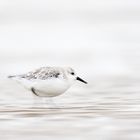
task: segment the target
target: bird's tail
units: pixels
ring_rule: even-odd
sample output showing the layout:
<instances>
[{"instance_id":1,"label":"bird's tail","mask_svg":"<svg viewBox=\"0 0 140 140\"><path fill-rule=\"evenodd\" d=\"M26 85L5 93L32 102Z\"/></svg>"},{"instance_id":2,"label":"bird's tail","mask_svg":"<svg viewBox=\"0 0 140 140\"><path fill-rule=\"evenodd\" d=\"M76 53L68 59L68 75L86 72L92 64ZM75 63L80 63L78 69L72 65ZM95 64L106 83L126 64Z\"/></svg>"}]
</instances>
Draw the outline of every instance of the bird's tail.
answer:
<instances>
[{"instance_id":1,"label":"bird's tail","mask_svg":"<svg viewBox=\"0 0 140 140\"><path fill-rule=\"evenodd\" d=\"M8 78L13 78L17 76L14 75L9 75Z\"/></svg>"},{"instance_id":2,"label":"bird's tail","mask_svg":"<svg viewBox=\"0 0 140 140\"><path fill-rule=\"evenodd\" d=\"M10 75L6 77L9 78L11 80L13 80L20 84L22 84L26 89L30 89L31 88L30 84L31 83L23 78L21 78L17 75Z\"/></svg>"}]
</instances>

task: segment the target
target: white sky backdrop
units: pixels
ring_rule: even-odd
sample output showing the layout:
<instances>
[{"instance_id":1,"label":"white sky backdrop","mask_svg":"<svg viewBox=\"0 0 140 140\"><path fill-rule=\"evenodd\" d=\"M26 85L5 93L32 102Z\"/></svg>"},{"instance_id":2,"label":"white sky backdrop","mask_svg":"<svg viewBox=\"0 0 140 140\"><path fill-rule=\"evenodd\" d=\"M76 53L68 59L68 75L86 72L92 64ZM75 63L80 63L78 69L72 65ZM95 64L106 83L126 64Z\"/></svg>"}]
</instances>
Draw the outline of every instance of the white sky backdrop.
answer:
<instances>
[{"instance_id":1,"label":"white sky backdrop","mask_svg":"<svg viewBox=\"0 0 140 140\"><path fill-rule=\"evenodd\" d=\"M140 70L140 0L73 0L69 1L63 0L23 0L25 1L17 0L1 0L0 3L0 62L1 74L20 73L33 69L40 66L62 65L71 66L77 70L78 72L86 77L94 78L94 76L113 75L127 75L140 76L139 72Z\"/></svg>"}]
</instances>

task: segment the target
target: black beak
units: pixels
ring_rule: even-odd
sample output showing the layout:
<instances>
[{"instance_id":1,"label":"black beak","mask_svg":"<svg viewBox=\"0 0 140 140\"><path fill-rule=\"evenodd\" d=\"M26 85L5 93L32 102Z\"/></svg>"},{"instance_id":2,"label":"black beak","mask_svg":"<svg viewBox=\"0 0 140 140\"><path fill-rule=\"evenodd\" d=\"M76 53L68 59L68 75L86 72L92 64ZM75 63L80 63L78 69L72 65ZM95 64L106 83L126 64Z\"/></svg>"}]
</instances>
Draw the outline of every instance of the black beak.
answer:
<instances>
[{"instance_id":1,"label":"black beak","mask_svg":"<svg viewBox=\"0 0 140 140\"><path fill-rule=\"evenodd\" d=\"M88 83L82 79L78 77L75 79L78 80L86 84Z\"/></svg>"}]
</instances>

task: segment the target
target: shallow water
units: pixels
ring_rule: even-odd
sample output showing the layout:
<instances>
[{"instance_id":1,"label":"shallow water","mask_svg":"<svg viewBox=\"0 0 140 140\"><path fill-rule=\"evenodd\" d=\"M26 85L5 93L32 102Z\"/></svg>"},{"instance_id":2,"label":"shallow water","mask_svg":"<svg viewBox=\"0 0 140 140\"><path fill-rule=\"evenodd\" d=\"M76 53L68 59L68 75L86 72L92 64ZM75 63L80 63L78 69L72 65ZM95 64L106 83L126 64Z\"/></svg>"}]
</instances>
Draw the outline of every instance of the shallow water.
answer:
<instances>
[{"instance_id":1,"label":"shallow water","mask_svg":"<svg viewBox=\"0 0 140 140\"><path fill-rule=\"evenodd\" d=\"M0 2L0 140L140 140L140 63L140 1L135 1L123 0L119 1L103 0L95 0L83 1L79 0L73 1L55 0L51 1L45 0L37 1L28 0L20 1L14 0L10 1L2 0ZM74 68L80 77L88 81L88 85L78 83L70 89L64 94L55 98L51 102L36 98L28 91L18 84L5 78L6 75L22 74L41 66L69 66Z\"/></svg>"},{"instance_id":2,"label":"shallow water","mask_svg":"<svg viewBox=\"0 0 140 140\"><path fill-rule=\"evenodd\" d=\"M17 84L12 81L6 79L1 81L0 86L3 82L3 87L1 87L2 98L0 104L0 139L5 140L11 139L17 140L21 139L25 140L52 139L70 140L77 139L83 140L87 139L91 140L95 139L100 140L140 140L140 96L139 91L140 91L138 78L134 84L134 79L119 79L121 80L111 79L107 81L102 81L102 83L97 83L93 86L81 86L77 85L71 89L65 94L61 96L54 98L52 102L44 101L32 98L31 93L25 90ZM38 102L34 103L35 99Z\"/></svg>"}]
</instances>

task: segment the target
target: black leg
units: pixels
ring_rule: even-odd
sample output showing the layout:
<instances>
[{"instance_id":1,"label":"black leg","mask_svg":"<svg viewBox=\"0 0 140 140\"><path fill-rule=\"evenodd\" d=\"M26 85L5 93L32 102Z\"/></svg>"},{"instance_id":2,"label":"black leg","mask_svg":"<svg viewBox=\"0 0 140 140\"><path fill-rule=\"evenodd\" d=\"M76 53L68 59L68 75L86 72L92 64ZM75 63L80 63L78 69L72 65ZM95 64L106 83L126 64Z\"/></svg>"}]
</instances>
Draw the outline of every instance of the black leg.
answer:
<instances>
[{"instance_id":1,"label":"black leg","mask_svg":"<svg viewBox=\"0 0 140 140\"><path fill-rule=\"evenodd\" d=\"M32 93L36 95L36 96L40 96L35 92L35 89L33 88L31 88Z\"/></svg>"}]
</instances>

